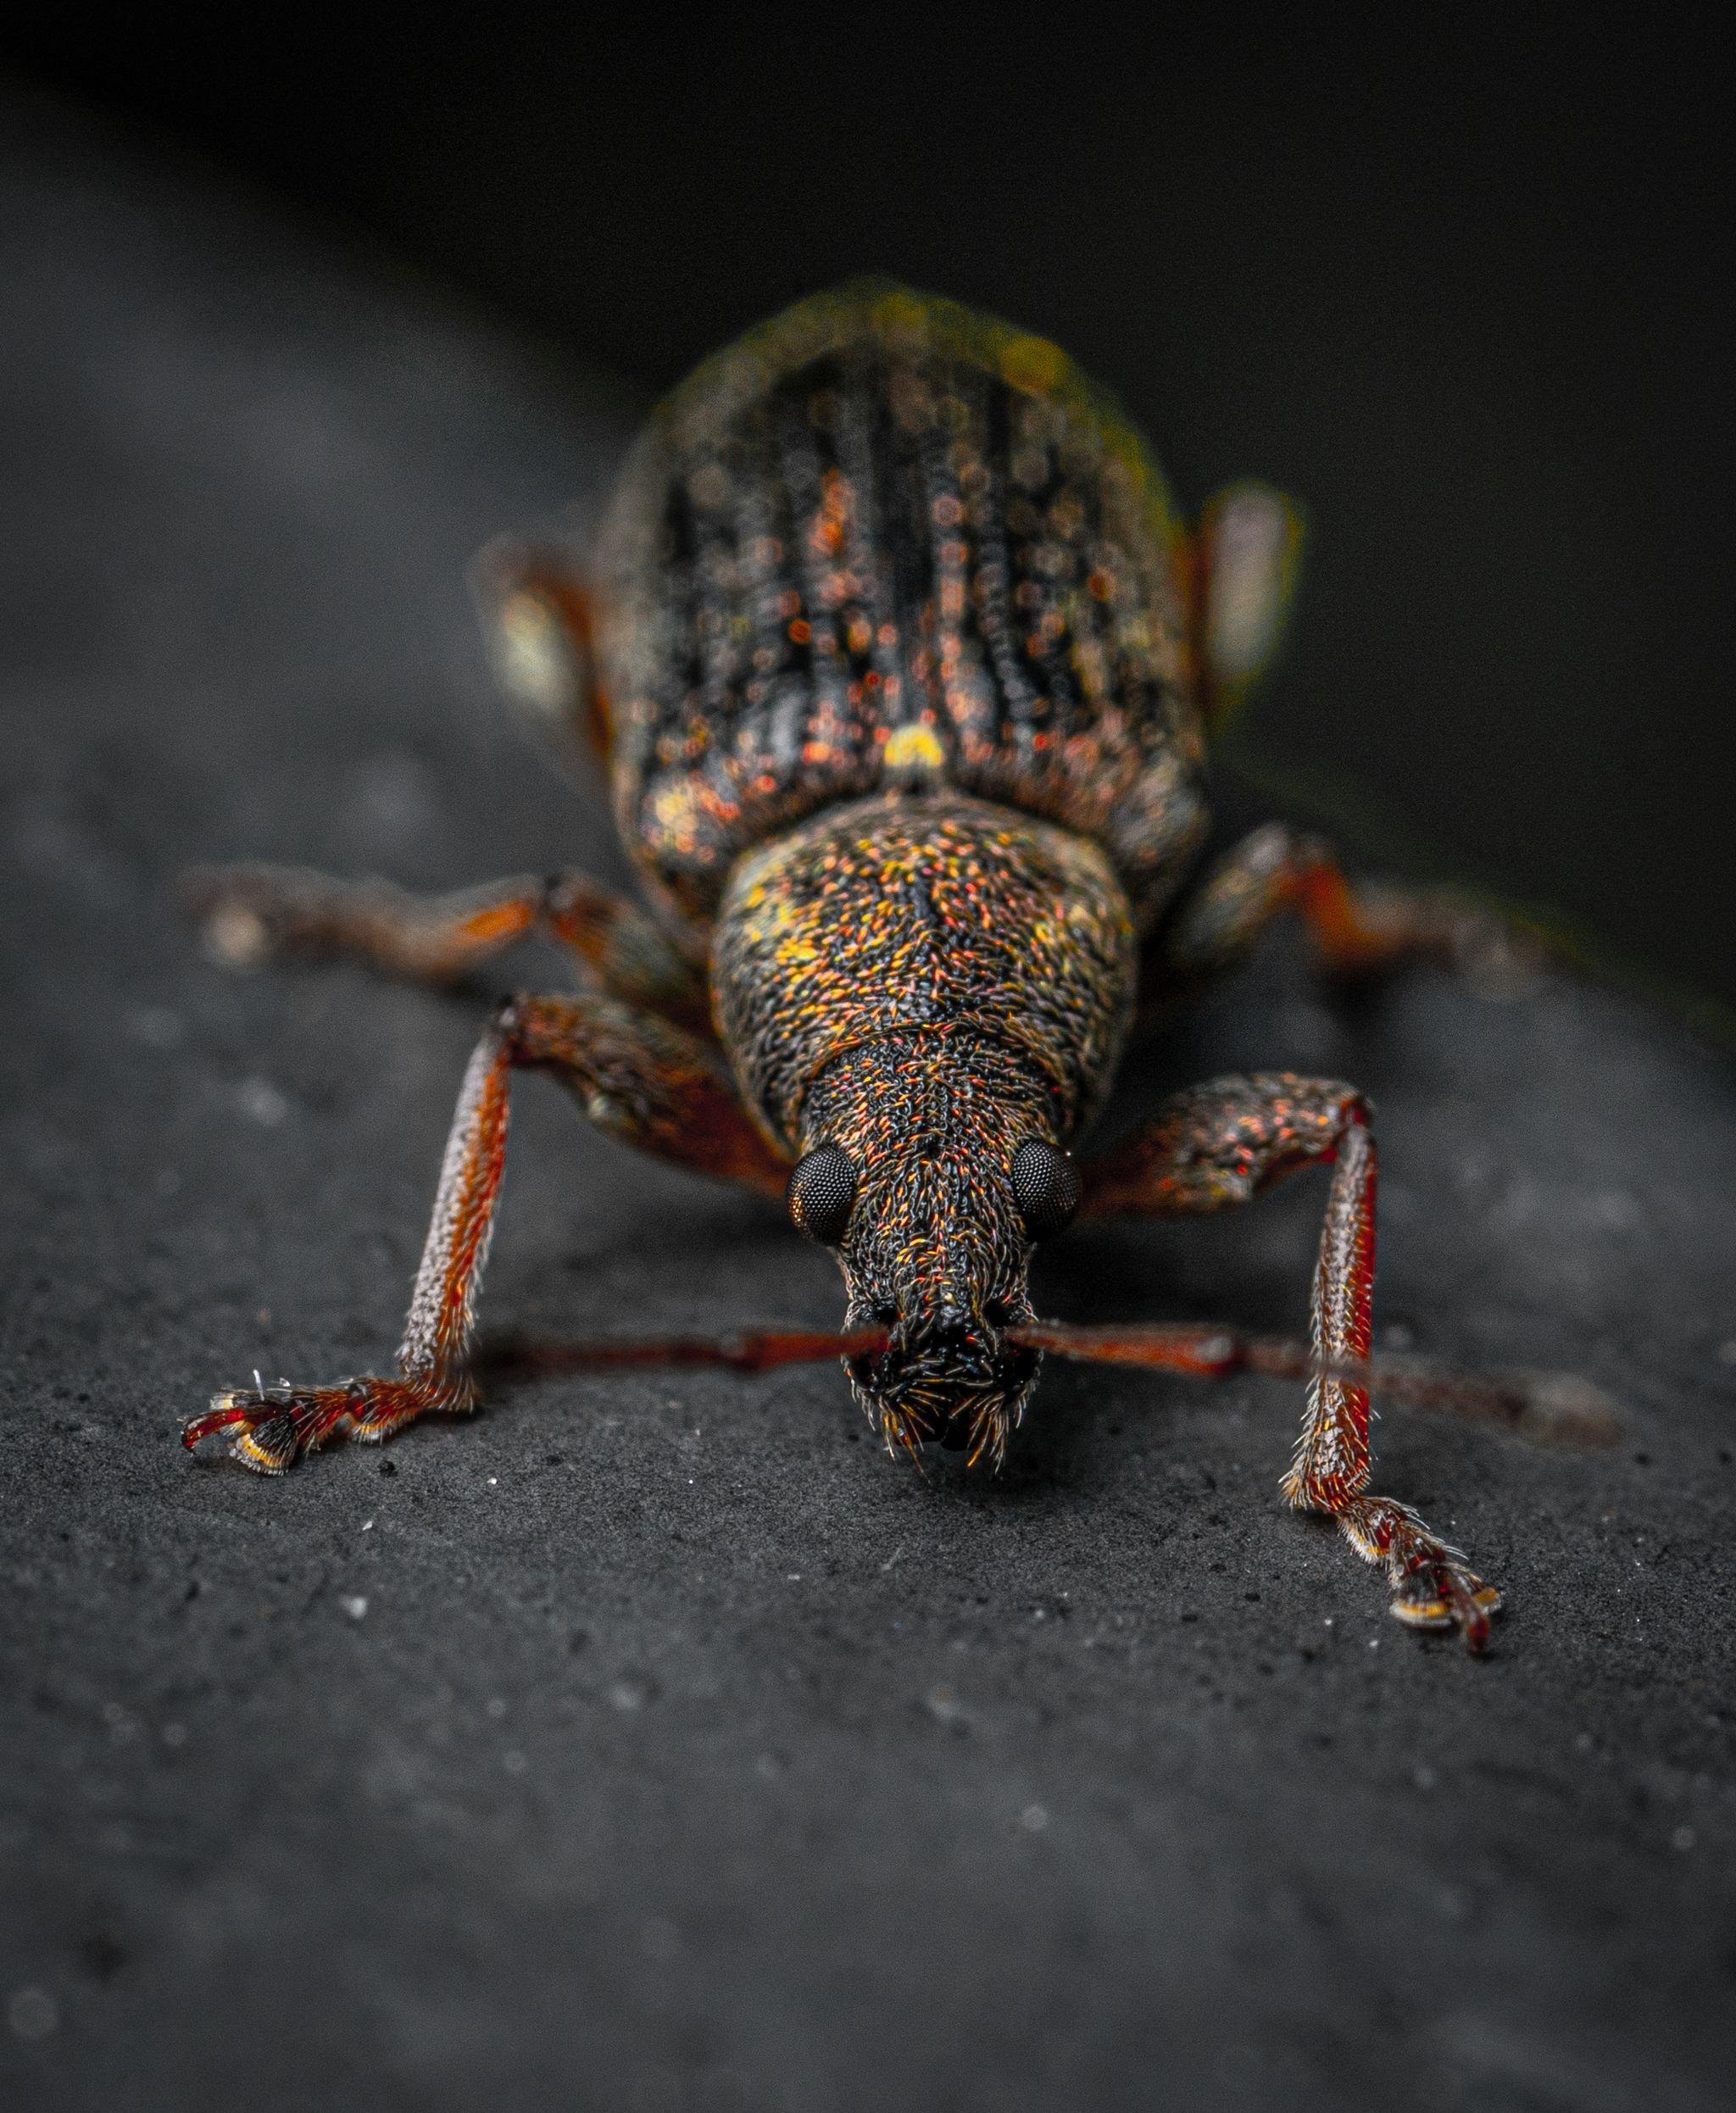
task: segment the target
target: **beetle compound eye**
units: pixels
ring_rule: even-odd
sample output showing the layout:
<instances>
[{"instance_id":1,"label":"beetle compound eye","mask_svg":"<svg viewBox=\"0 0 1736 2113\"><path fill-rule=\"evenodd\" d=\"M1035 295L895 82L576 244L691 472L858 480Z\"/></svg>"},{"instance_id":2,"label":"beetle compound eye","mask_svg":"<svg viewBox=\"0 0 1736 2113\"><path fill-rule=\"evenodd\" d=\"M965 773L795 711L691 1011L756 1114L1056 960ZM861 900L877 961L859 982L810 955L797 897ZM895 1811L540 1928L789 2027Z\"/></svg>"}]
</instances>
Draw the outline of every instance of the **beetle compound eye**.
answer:
<instances>
[{"instance_id":1,"label":"beetle compound eye","mask_svg":"<svg viewBox=\"0 0 1736 2113\"><path fill-rule=\"evenodd\" d=\"M1033 1240L1054 1237L1069 1226L1080 1205L1082 1191L1078 1168L1071 1154L1041 1140L1030 1140L1021 1146L1014 1156L1011 1170L1015 1195L1027 1230Z\"/></svg>"},{"instance_id":2,"label":"beetle compound eye","mask_svg":"<svg viewBox=\"0 0 1736 2113\"><path fill-rule=\"evenodd\" d=\"M788 1187L789 1209L798 1228L824 1245L835 1246L841 1243L853 1208L860 1173L853 1159L838 1145L827 1143L805 1154L794 1169Z\"/></svg>"}]
</instances>

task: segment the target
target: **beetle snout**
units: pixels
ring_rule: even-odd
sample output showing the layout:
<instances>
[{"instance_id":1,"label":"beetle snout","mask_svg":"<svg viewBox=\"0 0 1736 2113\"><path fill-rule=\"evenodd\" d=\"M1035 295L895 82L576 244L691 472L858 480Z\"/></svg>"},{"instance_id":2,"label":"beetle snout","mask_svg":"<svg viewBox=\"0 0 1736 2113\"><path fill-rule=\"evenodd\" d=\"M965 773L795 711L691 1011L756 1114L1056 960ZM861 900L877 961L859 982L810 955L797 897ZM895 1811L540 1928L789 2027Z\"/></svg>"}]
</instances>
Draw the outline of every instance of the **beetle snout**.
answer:
<instances>
[{"instance_id":1,"label":"beetle snout","mask_svg":"<svg viewBox=\"0 0 1736 2113\"><path fill-rule=\"evenodd\" d=\"M893 1345L913 1352L951 1342L962 1350L976 1339L991 1347L999 1333L975 1304L948 1298L938 1302L915 1301L902 1307L891 1335Z\"/></svg>"},{"instance_id":2,"label":"beetle snout","mask_svg":"<svg viewBox=\"0 0 1736 2113\"><path fill-rule=\"evenodd\" d=\"M943 1448L978 1456L987 1447L997 1460L1035 1379L1038 1360L1034 1353L1007 1345L1004 1328L1012 1316L999 1301L982 1302L949 1287L927 1295L907 1293L888 1332L885 1348L852 1363L851 1372L860 1393L890 1437L910 1445L938 1441Z\"/></svg>"}]
</instances>

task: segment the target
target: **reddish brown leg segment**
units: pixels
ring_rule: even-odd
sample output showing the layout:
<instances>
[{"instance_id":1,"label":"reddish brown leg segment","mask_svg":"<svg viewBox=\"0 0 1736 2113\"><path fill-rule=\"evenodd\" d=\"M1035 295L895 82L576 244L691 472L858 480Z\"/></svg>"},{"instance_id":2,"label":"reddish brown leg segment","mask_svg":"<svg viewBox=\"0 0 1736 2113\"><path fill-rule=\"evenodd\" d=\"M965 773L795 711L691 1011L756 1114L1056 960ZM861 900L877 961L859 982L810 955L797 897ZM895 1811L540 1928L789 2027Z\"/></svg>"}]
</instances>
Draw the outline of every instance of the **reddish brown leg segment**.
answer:
<instances>
[{"instance_id":1,"label":"reddish brown leg segment","mask_svg":"<svg viewBox=\"0 0 1736 2113\"><path fill-rule=\"evenodd\" d=\"M380 878L337 879L315 871L261 865L196 868L183 876L182 897L202 925L208 949L227 966L248 968L280 956L352 953L395 975L437 983L454 981L533 929L572 948L608 994L648 1008L700 1034L710 1034L707 987L646 913L581 873L566 872L548 880L525 875L441 896L420 898Z\"/></svg>"},{"instance_id":2,"label":"reddish brown leg segment","mask_svg":"<svg viewBox=\"0 0 1736 2113\"><path fill-rule=\"evenodd\" d=\"M1105 1326L1038 1321L1010 1326L1006 1337L1016 1344L1081 1362L1129 1365L1213 1380L1250 1371L1284 1378L1338 1377L1363 1386L1372 1396L1514 1429L1536 1442L1607 1446L1620 1436L1615 1404L1605 1392L1572 1373L1522 1370L1483 1376L1453 1371L1405 1357L1326 1357L1298 1337L1245 1336L1216 1325L1140 1323Z\"/></svg>"},{"instance_id":3,"label":"reddish brown leg segment","mask_svg":"<svg viewBox=\"0 0 1736 2113\"><path fill-rule=\"evenodd\" d=\"M643 911L580 872L556 876L548 885L541 911L546 930L583 959L607 994L654 1011L693 1032L709 1038L713 1036L708 982L685 961L660 927Z\"/></svg>"},{"instance_id":4,"label":"reddish brown leg segment","mask_svg":"<svg viewBox=\"0 0 1736 2113\"><path fill-rule=\"evenodd\" d=\"M1366 1387L1324 1374L1313 1379L1294 1460L1281 1486L1294 1507L1329 1514L1365 1560L1383 1566L1394 1591L1392 1614L1413 1628L1460 1628L1472 1651L1483 1649L1488 1638L1488 1615L1500 1604L1500 1593L1470 1572L1461 1551L1437 1539L1410 1506L1368 1493L1372 1460L1368 1434L1369 1398ZM1376 1150L1372 1135L1358 1120L1340 1140L1315 1280L1310 1340L1316 1354L1327 1359L1368 1357L1375 1247Z\"/></svg>"},{"instance_id":5,"label":"reddish brown leg segment","mask_svg":"<svg viewBox=\"0 0 1736 2113\"><path fill-rule=\"evenodd\" d=\"M1489 914L1442 892L1348 881L1327 844L1277 822L1261 826L1225 854L1186 892L1147 949L1141 976L1154 1009L1241 964L1274 917L1288 909L1304 917L1322 967L1334 976L1355 977L1379 971L1417 954L1431 954L1483 970L1511 970L1530 963L1529 944Z\"/></svg>"},{"instance_id":6,"label":"reddish brown leg segment","mask_svg":"<svg viewBox=\"0 0 1736 2113\"><path fill-rule=\"evenodd\" d=\"M1408 1506L1367 1493L1371 1467L1367 1385L1317 1365L1366 1365L1370 1354L1370 1318L1374 1268L1377 1155L1362 1098L1342 1082L1271 1074L1227 1077L1177 1096L1126 1144L1086 1167L1084 1216L1195 1215L1242 1204L1309 1161L1336 1161L1314 1284L1310 1351L1317 1363L1294 1462L1281 1485L1294 1506L1329 1514L1364 1559L1383 1565L1395 1593L1392 1612L1413 1627L1461 1627L1472 1649L1482 1649L1500 1593L1471 1575L1460 1551L1438 1540ZM1233 1346L1224 1338L1221 1358L1227 1367Z\"/></svg>"},{"instance_id":7,"label":"reddish brown leg segment","mask_svg":"<svg viewBox=\"0 0 1736 2113\"><path fill-rule=\"evenodd\" d=\"M305 869L248 865L194 868L181 877L181 898L200 922L208 952L226 966L250 969L274 958L347 953L359 955L393 974L437 983L453 981L529 931L538 918L545 883L533 876L521 876L441 896L420 898L376 876L347 881Z\"/></svg>"},{"instance_id":8,"label":"reddish brown leg segment","mask_svg":"<svg viewBox=\"0 0 1736 2113\"><path fill-rule=\"evenodd\" d=\"M1333 1159L1347 1126L1366 1120L1366 1104L1354 1087L1342 1082L1305 1078L1288 1072L1227 1076L1173 1096L1145 1126L1085 1164L1080 1220L1205 1215L1247 1203L1304 1165Z\"/></svg>"},{"instance_id":9,"label":"reddish brown leg segment","mask_svg":"<svg viewBox=\"0 0 1736 2113\"><path fill-rule=\"evenodd\" d=\"M232 1390L214 1397L209 1413L188 1425L183 1437L189 1448L220 1430L236 1429L231 1455L258 1471L279 1474L335 1433L374 1442L424 1412L469 1410L477 1398L466 1355L505 1155L510 1075L515 1069L547 1070L575 1094L592 1121L611 1136L675 1162L781 1197L789 1169L765 1143L706 1048L665 1021L606 999L523 997L506 1005L473 1054L454 1114L434 1210L398 1360L398 1376L348 1378L325 1387Z\"/></svg>"}]
</instances>

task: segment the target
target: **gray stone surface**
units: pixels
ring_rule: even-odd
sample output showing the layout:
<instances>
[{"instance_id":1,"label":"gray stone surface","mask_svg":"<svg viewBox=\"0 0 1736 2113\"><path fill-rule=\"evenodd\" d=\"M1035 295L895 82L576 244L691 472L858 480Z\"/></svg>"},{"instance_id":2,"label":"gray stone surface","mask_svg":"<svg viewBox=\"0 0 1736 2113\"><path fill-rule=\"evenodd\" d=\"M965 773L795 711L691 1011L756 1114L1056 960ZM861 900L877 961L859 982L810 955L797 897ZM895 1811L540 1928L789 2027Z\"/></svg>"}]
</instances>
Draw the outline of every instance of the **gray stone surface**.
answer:
<instances>
[{"instance_id":1,"label":"gray stone surface","mask_svg":"<svg viewBox=\"0 0 1736 2113\"><path fill-rule=\"evenodd\" d=\"M1736 1144L1732 1065L1616 995L1558 981L1505 1004L1419 971L1349 1011L1323 1001L1283 943L1145 1061L1126 1100L1234 1065L1290 1065L1351 1076L1377 1097L1386 1170L1378 1328L1460 1363L1561 1365L1591 1376L1625 1404L1617 1449L1567 1452L1399 1410L1381 1425L1378 1487L1423 1505L1511 1595L1485 1661L1398 1630L1375 1577L1276 1498L1299 1404L1283 1384L1194 1385L1052 1365L1002 1476L918 1476L877 1454L836 1370L561 1378L512 1388L479 1419L323 1456L275 1484L180 1449L178 1421L253 1367L308 1380L380 1362L394 1345L454 1090L489 993L439 997L338 968L241 980L209 967L170 907L172 876L192 858L277 857L433 885L570 861L620 876L604 821L525 749L490 695L461 585L467 553L496 530L598 493L623 432L606 403L421 290L325 252L259 209L18 105L0 155L0 450L5 1039L0 1827L0 2093L8 2106L1140 2107L1710 2108L1730 2104L1736 2060L1736 1768L1731 1612ZM537 1079L523 1086L485 1316L550 1332L837 1319L836 1272L774 1209L619 1153ZM1074 1236L1043 1263L1038 1304L1077 1319L1206 1315L1287 1330L1301 1324L1322 1186L1317 1176L1219 1223ZM561 975L528 950L501 984Z\"/></svg>"}]
</instances>

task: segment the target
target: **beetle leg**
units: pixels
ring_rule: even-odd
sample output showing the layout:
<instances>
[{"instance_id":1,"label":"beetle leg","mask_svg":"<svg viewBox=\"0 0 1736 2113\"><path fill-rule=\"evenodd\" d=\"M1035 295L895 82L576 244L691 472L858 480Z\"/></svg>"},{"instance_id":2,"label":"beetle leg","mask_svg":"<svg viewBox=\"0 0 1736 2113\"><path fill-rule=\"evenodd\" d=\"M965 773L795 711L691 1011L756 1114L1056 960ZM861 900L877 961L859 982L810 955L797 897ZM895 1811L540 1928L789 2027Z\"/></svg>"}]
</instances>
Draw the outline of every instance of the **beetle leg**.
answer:
<instances>
[{"instance_id":1,"label":"beetle leg","mask_svg":"<svg viewBox=\"0 0 1736 2113\"><path fill-rule=\"evenodd\" d=\"M608 703L598 681L595 647L598 614L594 592L570 548L526 543L509 535L492 541L471 562L470 583L497 678L537 732L578 776L605 796L613 737Z\"/></svg>"},{"instance_id":2,"label":"beetle leg","mask_svg":"<svg viewBox=\"0 0 1736 2113\"><path fill-rule=\"evenodd\" d=\"M1294 1460L1280 1487L1295 1509L1327 1513L1364 1560L1383 1567L1394 1591L1391 1613L1413 1628L1460 1629L1469 1649L1479 1652L1488 1642L1489 1615L1500 1606L1502 1595L1469 1571L1461 1551L1437 1538L1413 1509L1395 1500L1367 1493L1372 1466L1368 1391L1351 1380L1321 1373L1313 1379ZM1315 1278L1310 1342L1317 1357L1367 1359L1375 1248L1376 1151L1372 1134L1358 1116L1340 1139Z\"/></svg>"},{"instance_id":3,"label":"beetle leg","mask_svg":"<svg viewBox=\"0 0 1736 2113\"><path fill-rule=\"evenodd\" d=\"M884 1329L870 1328L843 1333L787 1330L737 1332L718 1337L676 1337L605 1339L585 1343L542 1342L510 1337L480 1348L473 1362L474 1368L492 1372L525 1373L614 1369L639 1365L716 1366L755 1374L788 1364L866 1356L886 1348L889 1339Z\"/></svg>"},{"instance_id":4,"label":"beetle leg","mask_svg":"<svg viewBox=\"0 0 1736 2113\"><path fill-rule=\"evenodd\" d=\"M1270 1074L1227 1077L1176 1097L1122 1148L1087 1164L1082 1217L1194 1215L1235 1206L1310 1161L1336 1161L1314 1284L1310 1354L1322 1363L1366 1363L1369 1355L1375 1240L1376 1151L1362 1098L1344 1083ZM1409 1506L1366 1493L1371 1469L1368 1389L1354 1376L1316 1370L1310 1383L1301 1439L1282 1487L1295 1508L1327 1513L1365 1560L1383 1565L1394 1591L1393 1614L1413 1627L1460 1627L1472 1649L1482 1649L1500 1593L1471 1574L1460 1551L1438 1540Z\"/></svg>"},{"instance_id":5,"label":"beetle leg","mask_svg":"<svg viewBox=\"0 0 1736 2113\"><path fill-rule=\"evenodd\" d=\"M578 871L554 876L547 885L540 912L547 931L580 955L609 995L655 1012L696 1034L713 1037L708 981L686 961L661 927L645 911Z\"/></svg>"},{"instance_id":6,"label":"beetle leg","mask_svg":"<svg viewBox=\"0 0 1736 2113\"><path fill-rule=\"evenodd\" d=\"M1517 1430L1535 1443L1607 1445L1620 1435L1615 1403L1605 1392L1572 1373L1531 1370L1487 1375L1457 1373L1403 1357L1327 1358L1298 1338L1245 1335L1215 1324L1140 1322L1105 1326L1042 1320L1009 1326L1008 1341L1076 1361L1162 1370L1204 1379L1220 1379L1249 1371L1279 1377L1310 1379L1323 1374L1360 1382L1372 1396Z\"/></svg>"},{"instance_id":7,"label":"beetle leg","mask_svg":"<svg viewBox=\"0 0 1736 2113\"><path fill-rule=\"evenodd\" d=\"M1227 1076L1173 1096L1142 1127L1084 1165L1080 1219L1201 1215L1247 1203L1300 1166L1332 1159L1346 1126L1366 1120L1367 1107L1355 1087L1343 1082L1305 1078L1287 1072Z\"/></svg>"},{"instance_id":8,"label":"beetle leg","mask_svg":"<svg viewBox=\"0 0 1736 2113\"><path fill-rule=\"evenodd\" d=\"M516 1069L548 1070L573 1093L591 1120L611 1137L688 1167L782 1197L789 1170L760 1137L710 1053L691 1037L657 1018L608 999L526 996L507 1003L474 1052L458 1102L395 1377L370 1376L310 1388L234 1389L214 1396L209 1414L187 1424L183 1437L189 1449L218 1431L236 1430L231 1456L259 1472L281 1473L334 1434L375 1442L422 1413L469 1411L477 1398L466 1355L506 1151L510 1074Z\"/></svg>"},{"instance_id":9,"label":"beetle leg","mask_svg":"<svg viewBox=\"0 0 1736 2113\"><path fill-rule=\"evenodd\" d=\"M225 967L250 969L277 956L353 953L396 975L437 983L452 981L530 930L537 920L545 885L535 876L522 876L442 895L420 898L376 876L347 881L309 870L262 865L193 867L182 876L180 891L184 904L199 921L207 951Z\"/></svg>"},{"instance_id":10,"label":"beetle leg","mask_svg":"<svg viewBox=\"0 0 1736 2113\"><path fill-rule=\"evenodd\" d=\"M569 870L548 879L522 876L439 896L417 897L381 878L341 879L303 869L243 865L192 869L182 879L182 898L201 923L208 949L226 966L252 968L275 956L350 953L401 976L437 983L454 981L530 931L540 931L576 952L607 994L659 1012L696 1031L709 1033L707 987L647 913L581 873Z\"/></svg>"},{"instance_id":11,"label":"beetle leg","mask_svg":"<svg viewBox=\"0 0 1736 2113\"><path fill-rule=\"evenodd\" d=\"M1209 720L1220 726L1234 715L1271 660L1281 634L1294 582L1303 528L1298 509L1282 494L1253 481L1231 486L1208 503L1188 551L1184 575L1200 701Z\"/></svg>"},{"instance_id":12,"label":"beetle leg","mask_svg":"<svg viewBox=\"0 0 1736 2113\"><path fill-rule=\"evenodd\" d=\"M1186 891L1147 948L1141 976L1152 999L1159 1005L1241 964L1272 919L1288 909L1305 919L1321 968L1341 979L1367 976L1419 954L1431 954L1483 970L1518 965L1527 943L1491 915L1443 893L1383 885L1351 884L1322 841L1274 821L1258 829L1221 856Z\"/></svg>"}]
</instances>

